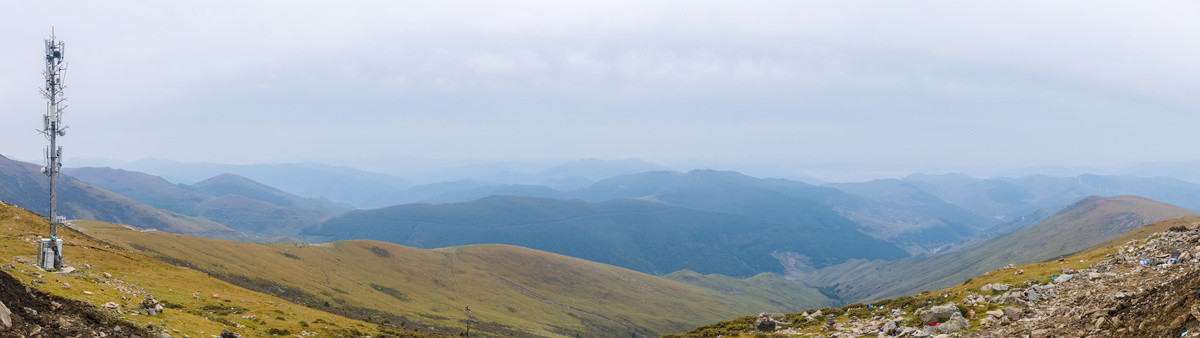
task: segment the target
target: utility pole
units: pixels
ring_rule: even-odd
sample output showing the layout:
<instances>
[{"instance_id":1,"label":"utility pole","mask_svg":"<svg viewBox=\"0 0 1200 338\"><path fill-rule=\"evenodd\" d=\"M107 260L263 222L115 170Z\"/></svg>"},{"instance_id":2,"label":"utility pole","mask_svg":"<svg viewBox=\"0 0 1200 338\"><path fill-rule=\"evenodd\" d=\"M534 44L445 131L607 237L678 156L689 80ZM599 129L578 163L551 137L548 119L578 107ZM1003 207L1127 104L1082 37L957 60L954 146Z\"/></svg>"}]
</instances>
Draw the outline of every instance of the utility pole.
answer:
<instances>
[{"instance_id":1,"label":"utility pole","mask_svg":"<svg viewBox=\"0 0 1200 338\"><path fill-rule=\"evenodd\" d=\"M465 312L467 316L465 337L470 337L470 324L472 320L472 312L469 307L469 305L468 304L465 308Z\"/></svg>"},{"instance_id":2,"label":"utility pole","mask_svg":"<svg viewBox=\"0 0 1200 338\"><path fill-rule=\"evenodd\" d=\"M63 62L64 43L57 40L52 30L51 38L45 41L45 53L46 67L44 71L45 85L40 91L48 101L47 110L43 117L43 126L41 133L49 140L49 146L45 149L46 165L43 169L43 173L49 177L50 197L50 238L41 240L39 244L39 266L46 270L56 271L62 268L62 240L57 237L57 228L61 219L57 212L57 185L61 167L62 146L57 145L57 137L64 136L66 127L61 124L62 111L66 108L63 92L64 87L63 78L67 65Z\"/></svg>"}]
</instances>

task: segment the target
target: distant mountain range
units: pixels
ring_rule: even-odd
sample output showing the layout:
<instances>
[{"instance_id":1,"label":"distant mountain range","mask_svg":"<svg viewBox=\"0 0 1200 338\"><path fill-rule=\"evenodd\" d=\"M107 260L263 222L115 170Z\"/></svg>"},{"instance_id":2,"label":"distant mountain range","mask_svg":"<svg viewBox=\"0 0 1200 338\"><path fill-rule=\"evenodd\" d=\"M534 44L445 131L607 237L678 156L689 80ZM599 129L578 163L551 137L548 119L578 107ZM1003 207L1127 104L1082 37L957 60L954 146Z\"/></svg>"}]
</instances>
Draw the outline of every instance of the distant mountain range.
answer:
<instances>
[{"instance_id":1,"label":"distant mountain range","mask_svg":"<svg viewBox=\"0 0 1200 338\"><path fill-rule=\"evenodd\" d=\"M95 186L124 195L151 206L220 223L245 233L266 238L286 237L295 236L301 229L312 225L329 215L350 210L350 208L323 200L302 198L240 176L229 174L222 174L197 183L193 185L173 184L161 178L142 173L108 168L68 168L63 172Z\"/></svg>"},{"instance_id":2,"label":"distant mountain range","mask_svg":"<svg viewBox=\"0 0 1200 338\"><path fill-rule=\"evenodd\" d=\"M389 175L364 171L348 167L311 163L266 164L237 165L205 163L185 163L167 160L147 159L132 162L102 159L73 159L68 163L73 167L105 167L146 173L161 177L174 183L191 184L227 173L245 177L257 182L306 198L323 198L353 207L375 195L406 189L412 185L409 181Z\"/></svg>"},{"instance_id":3,"label":"distant mountain range","mask_svg":"<svg viewBox=\"0 0 1200 338\"><path fill-rule=\"evenodd\" d=\"M993 239L977 247L932 257L893 261L873 260L855 260L804 274L802 280L809 285L835 288L840 298L849 302L866 301L950 287L967 279L1010 264L1025 264L1043 261L1076 252L1104 242L1150 223L1175 218L1200 216L1200 212L1185 209L1135 196L1089 197L1075 203L1044 220L1013 233Z\"/></svg>"},{"instance_id":4,"label":"distant mountain range","mask_svg":"<svg viewBox=\"0 0 1200 338\"><path fill-rule=\"evenodd\" d=\"M58 187L59 214L69 219L90 219L136 225L140 227L206 237L252 241L253 237L218 223L152 207L138 202L124 196L94 187L69 176L63 176ZM40 166L24 162L16 161L0 156L0 200L45 215L49 215L49 183Z\"/></svg>"},{"instance_id":5,"label":"distant mountain range","mask_svg":"<svg viewBox=\"0 0 1200 338\"><path fill-rule=\"evenodd\" d=\"M823 266L853 258L878 258L893 259L906 256L905 252L886 242L871 238L857 231L853 223L829 211L815 210L803 220L786 222L684 208L663 203L632 199L619 199L596 203L526 197L496 196L465 202L432 205L412 204L348 213L331 219L304 234L325 239L369 238L424 248L429 248L482 243L493 243L517 245L625 267L645 272L663 274L684 269L737 276L748 276L764 272L783 272L773 253L790 252L811 257L811 264Z\"/></svg>"},{"instance_id":6,"label":"distant mountain range","mask_svg":"<svg viewBox=\"0 0 1200 338\"><path fill-rule=\"evenodd\" d=\"M358 197L359 205L390 205L382 208L347 212L349 207L326 200L301 197L241 175L224 172L187 186L142 173L102 168L79 168L66 171L97 186L121 193L149 206L217 222L241 232L265 238L350 239L371 238L424 248L491 243L519 245L659 274L690 269L702 274L715 273L734 276L752 276L759 273L798 274L856 259L897 259L912 256L929 256L971 248L991 238L1030 226L1086 196L1132 194L1187 207L1200 208L1200 185L1173 179L1124 176L1031 177L982 179L959 174L913 175L905 178L818 186L784 179L762 179L724 170L646 171L606 178L601 176L659 167L637 160L614 161L582 160L540 170L540 178L591 182L578 189L559 189L537 184L504 184L468 179L385 190L377 183L372 197ZM376 177L369 173L300 165L239 166L286 176L320 169L328 177Z\"/></svg>"}]
</instances>

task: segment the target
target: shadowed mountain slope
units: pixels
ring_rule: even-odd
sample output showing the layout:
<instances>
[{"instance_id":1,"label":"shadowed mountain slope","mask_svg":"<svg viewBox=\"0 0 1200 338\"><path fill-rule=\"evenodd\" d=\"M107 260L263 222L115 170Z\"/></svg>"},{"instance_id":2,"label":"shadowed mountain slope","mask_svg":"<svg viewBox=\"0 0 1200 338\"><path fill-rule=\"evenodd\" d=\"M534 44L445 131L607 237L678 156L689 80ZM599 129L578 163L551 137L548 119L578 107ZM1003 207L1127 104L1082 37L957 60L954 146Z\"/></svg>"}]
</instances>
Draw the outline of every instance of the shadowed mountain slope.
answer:
<instances>
[{"instance_id":1,"label":"shadowed mountain slope","mask_svg":"<svg viewBox=\"0 0 1200 338\"><path fill-rule=\"evenodd\" d=\"M929 195L912 203L911 199L890 200L891 196L861 196L830 187L819 187L800 182L780 179L760 179L733 172L706 170L695 170L687 173L669 172L652 172L616 177L598 182L589 188L568 192L569 196L591 201L597 201L615 198L646 198L690 208L731 213L786 222L808 217L829 218L831 213L854 222L857 228L873 237L886 240L902 247L914 254L940 250L944 247L986 234L989 227L999 222L986 218L960 207L949 204Z\"/></svg>"},{"instance_id":2,"label":"shadowed mountain slope","mask_svg":"<svg viewBox=\"0 0 1200 338\"><path fill-rule=\"evenodd\" d=\"M337 216L306 232L307 235L331 239L374 239L424 248L487 243L518 245L652 273L660 274L684 269L735 276L750 276L763 272L782 272L783 268L774 254L785 252L806 256L810 264L824 266L855 258L901 258L906 254L893 245L867 236L857 231L853 223L829 211L805 214L778 213L777 218L785 221L690 209L661 203L623 198L594 204L577 200L560 200L526 197L496 196L465 202L441 204L413 204L352 212Z\"/></svg>"}]
</instances>

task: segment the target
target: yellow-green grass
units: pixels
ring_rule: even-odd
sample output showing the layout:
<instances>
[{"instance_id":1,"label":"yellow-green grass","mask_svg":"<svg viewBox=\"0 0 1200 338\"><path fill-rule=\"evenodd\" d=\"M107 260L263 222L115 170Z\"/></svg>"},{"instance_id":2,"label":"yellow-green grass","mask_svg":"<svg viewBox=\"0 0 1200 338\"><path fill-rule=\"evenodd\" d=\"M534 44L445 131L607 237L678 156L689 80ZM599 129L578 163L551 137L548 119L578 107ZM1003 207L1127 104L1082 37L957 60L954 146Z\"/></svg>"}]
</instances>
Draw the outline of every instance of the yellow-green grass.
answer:
<instances>
[{"instance_id":1,"label":"yellow-green grass","mask_svg":"<svg viewBox=\"0 0 1200 338\"><path fill-rule=\"evenodd\" d=\"M262 244L224 241L159 232L145 232L113 223L77 221L86 234L123 248L196 269L320 309L361 319L369 317L377 323L385 317L390 325L408 328L416 326L456 335L465 329L467 306L472 310L473 330L507 336L609 336L652 335L682 331L706 323L746 313L783 310L764 298L741 297L605 264L520 247L504 245L476 245L430 250L413 248L385 242L363 240L341 241L314 245L288 243Z\"/></svg>"},{"instance_id":2,"label":"yellow-green grass","mask_svg":"<svg viewBox=\"0 0 1200 338\"><path fill-rule=\"evenodd\" d=\"M58 229L64 241L65 262L76 270L68 274L59 274L42 271L34 266L36 251L35 243L39 237L48 234L48 225L45 219L26 210L7 205L0 205L0 257L12 263L11 267L5 264L4 270L26 284L52 294L83 301L99 307L108 302L115 302L121 306L121 313L112 312L117 316L142 326L153 325L174 336L206 337L218 334L227 329L248 336L267 336L285 331L293 335L306 331L322 336L345 336L380 333L378 326L312 309L271 296L238 287L196 271L171 265L91 239L65 227ZM160 316L148 316L136 310L145 295L152 295L168 307Z\"/></svg>"}]
</instances>

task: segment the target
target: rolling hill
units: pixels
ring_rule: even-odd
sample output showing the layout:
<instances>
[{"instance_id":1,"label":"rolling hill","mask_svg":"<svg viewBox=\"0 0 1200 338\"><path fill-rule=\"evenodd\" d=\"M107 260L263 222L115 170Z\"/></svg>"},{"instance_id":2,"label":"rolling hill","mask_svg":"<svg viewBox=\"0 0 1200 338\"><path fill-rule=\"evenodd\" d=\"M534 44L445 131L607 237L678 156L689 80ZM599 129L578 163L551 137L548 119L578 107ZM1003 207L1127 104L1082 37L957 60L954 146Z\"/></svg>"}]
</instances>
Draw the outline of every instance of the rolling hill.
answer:
<instances>
[{"instance_id":1,"label":"rolling hill","mask_svg":"<svg viewBox=\"0 0 1200 338\"><path fill-rule=\"evenodd\" d=\"M454 332L465 324L467 306L471 309L472 331L501 336L649 336L682 331L699 324L746 312L785 311L836 304L814 289L771 276L759 276L743 282L713 275L706 278L736 285L738 293L714 285L696 286L600 263L508 245L476 245L426 250L377 241L358 240L316 244L273 243L265 244L222 241L161 232L149 232L110 223L83 221L76 223L84 233L112 246L203 272L236 285L271 294L312 308L395 327L433 327L435 332ZM778 287L775 293L790 293L781 299L762 291Z\"/></svg>"},{"instance_id":2,"label":"rolling hill","mask_svg":"<svg viewBox=\"0 0 1200 338\"><path fill-rule=\"evenodd\" d=\"M159 177L139 172L116 169L87 167L65 169L65 173L88 183L125 196L147 205L182 214L201 218L219 223L248 234L265 238L295 237L301 229L315 224L332 213L344 211L348 209L323 200L307 199L281 191L243 177L230 174L220 175L194 185L173 184Z\"/></svg>"},{"instance_id":3,"label":"rolling hill","mask_svg":"<svg viewBox=\"0 0 1200 338\"><path fill-rule=\"evenodd\" d=\"M7 263L0 266L1 272L19 280L23 286L4 285L5 293L4 301L15 316L39 316L28 309L18 308L11 295L30 293L31 289L87 304L89 318L65 318L46 327L41 336L55 336L57 326L77 320L104 321L101 316L109 316L132 323L149 332L174 336L211 337L228 330L250 337L303 334L330 337L344 337L368 335L425 335L411 330L419 327L409 324L409 330L351 319L321 311L237 286L195 270L176 266L89 237L77 231L77 225L59 229L64 242L64 261L76 270L65 273L51 273L35 268L36 240L48 232L46 219L21 208L0 201L0 257ZM140 312L139 305L148 294L164 304L163 312L155 317ZM66 316L75 311L57 308L59 304L38 308L34 311ZM125 230L137 234L160 234L164 232L140 230ZM424 330L429 333L457 333L461 331L457 326L452 331ZM0 329L0 335L9 336L15 332ZM115 329L124 333L143 330ZM124 229L135 229L112 225Z\"/></svg>"},{"instance_id":4,"label":"rolling hill","mask_svg":"<svg viewBox=\"0 0 1200 338\"><path fill-rule=\"evenodd\" d=\"M704 273L717 273L734 276L752 276L762 272L783 272L778 254L803 256L802 262L820 267L854 258L893 259L907 255L894 245L859 233L853 223L831 212L819 210L807 215L808 209L791 209L777 214L777 220L690 209L657 202L631 199L620 199L597 203L580 201L508 196L494 196L466 202L439 204L412 204L369 210L355 211L340 215L306 231L305 235L325 239L374 239L423 248L489 243L517 245L657 274L689 269Z\"/></svg>"},{"instance_id":5,"label":"rolling hill","mask_svg":"<svg viewBox=\"0 0 1200 338\"><path fill-rule=\"evenodd\" d=\"M60 214L70 219L91 219L129 224L147 228L206 237L253 241L253 237L214 222L159 209L142 204L123 196L97 188L65 175L60 182L58 194ZM44 215L49 213L48 192L48 179L40 172L41 167L34 164L11 160L0 155L0 200L25 208Z\"/></svg>"},{"instance_id":6,"label":"rolling hill","mask_svg":"<svg viewBox=\"0 0 1200 338\"><path fill-rule=\"evenodd\" d=\"M893 261L881 261L855 260L808 274L802 278L808 285L833 287L845 301L872 300L953 286L967 279L1009 264L1025 264L1046 260L1077 252L1110 240L1144 225L1163 220L1200 215L1200 213L1134 196L1089 197L1079 201L1042 221L1013 233L993 239L977 247L956 252L924 258Z\"/></svg>"}]
</instances>

